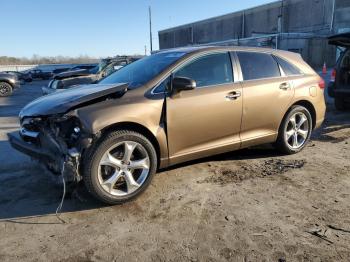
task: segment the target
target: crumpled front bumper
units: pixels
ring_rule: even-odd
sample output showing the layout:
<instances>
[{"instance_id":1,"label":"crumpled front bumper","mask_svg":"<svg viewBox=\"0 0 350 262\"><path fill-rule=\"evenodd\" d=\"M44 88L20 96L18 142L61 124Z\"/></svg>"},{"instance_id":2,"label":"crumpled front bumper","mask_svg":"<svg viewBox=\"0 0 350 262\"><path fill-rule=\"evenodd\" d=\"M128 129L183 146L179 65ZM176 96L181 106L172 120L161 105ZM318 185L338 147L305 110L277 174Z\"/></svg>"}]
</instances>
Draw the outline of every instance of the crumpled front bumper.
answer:
<instances>
[{"instance_id":1,"label":"crumpled front bumper","mask_svg":"<svg viewBox=\"0 0 350 262\"><path fill-rule=\"evenodd\" d=\"M57 175L61 175L63 174L67 182L80 181L81 178L78 172L78 165L80 154L73 150L66 152L60 148L58 143L47 135L38 133L38 137L33 137L31 133L28 137L22 132L29 132L22 129L20 132L16 132L8 133L9 142L13 148L37 160L41 163L45 165L53 174ZM34 143L30 141L25 141L29 139L27 138L32 138L40 142L38 143Z\"/></svg>"},{"instance_id":2,"label":"crumpled front bumper","mask_svg":"<svg viewBox=\"0 0 350 262\"><path fill-rule=\"evenodd\" d=\"M47 161L52 162L50 161L55 161L55 156L47 150L44 149L32 143L24 141L20 135L19 132L11 132L13 133L8 133L8 135L9 141L12 147L21 152L29 156L42 161Z\"/></svg>"}]
</instances>

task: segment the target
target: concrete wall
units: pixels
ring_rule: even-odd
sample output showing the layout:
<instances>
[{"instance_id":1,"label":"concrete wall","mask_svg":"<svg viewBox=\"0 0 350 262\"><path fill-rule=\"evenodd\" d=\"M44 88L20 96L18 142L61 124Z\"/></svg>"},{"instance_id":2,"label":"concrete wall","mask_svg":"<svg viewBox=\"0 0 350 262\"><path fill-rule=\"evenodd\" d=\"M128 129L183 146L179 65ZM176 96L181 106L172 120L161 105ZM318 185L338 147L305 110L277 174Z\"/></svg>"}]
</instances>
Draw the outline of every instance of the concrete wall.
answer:
<instances>
[{"instance_id":1,"label":"concrete wall","mask_svg":"<svg viewBox=\"0 0 350 262\"><path fill-rule=\"evenodd\" d=\"M348 31L350 31L350 0L337 0L336 3L336 7L334 19L334 28L335 32Z\"/></svg>"},{"instance_id":2,"label":"concrete wall","mask_svg":"<svg viewBox=\"0 0 350 262\"><path fill-rule=\"evenodd\" d=\"M325 61L329 65L335 64L335 48L328 45L325 37L338 32L343 32L350 29L350 0L288 0L284 0L233 13L164 30L159 32L159 43L160 49L164 49L199 44L205 44L233 39L246 38L260 34L289 33L309 33L313 36L308 38L296 36L288 38L281 36L279 40L279 48L294 51L299 50L305 60L313 66L317 68L322 66ZM333 13L333 1L335 2L334 16ZM256 45L260 45L259 41L256 41Z\"/></svg>"},{"instance_id":3,"label":"concrete wall","mask_svg":"<svg viewBox=\"0 0 350 262\"><path fill-rule=\"evenodd\" d=\"M203 44L212 42L223 41L231 39L242 38L248 37L255 33L277 33L277 22L280 11L280 3L276 2L258 7L237 12L185 25L165 30L159 32L159 43L160 49L170 48L196 44Z\"/></svg>"},{"instance_id":4,"label":"concrete wall","mask_svg":"<svg viewBox=\"0 0 350 262\"><path fill-rule=\"evenodd\" d=\"M283 2L283 23L284 31L289 32L316 32L320 33L325 32L329 30L332 18L333 0L287 0ZM350 0L349 5L350 7Z\"/></svg>"}]
</instances>

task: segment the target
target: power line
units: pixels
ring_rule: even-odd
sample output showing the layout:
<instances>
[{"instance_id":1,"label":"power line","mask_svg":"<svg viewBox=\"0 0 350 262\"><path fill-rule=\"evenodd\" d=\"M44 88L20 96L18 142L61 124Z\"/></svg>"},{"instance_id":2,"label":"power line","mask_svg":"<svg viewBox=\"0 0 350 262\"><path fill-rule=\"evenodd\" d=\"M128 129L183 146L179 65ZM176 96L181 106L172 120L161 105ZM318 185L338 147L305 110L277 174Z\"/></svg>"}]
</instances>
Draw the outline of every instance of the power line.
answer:
<instances>
[{"instance_id":1,"label":"power line","mask_svg":"<svg viewBox=\"0 0 350 262\"><path fill-rule=\"evenodd\" d=\"M150 38L150 50L151 54L153 50L152 35L152 21L151 10L151 6L149 6L149 22Z\"/></svg>"}]
</instances>

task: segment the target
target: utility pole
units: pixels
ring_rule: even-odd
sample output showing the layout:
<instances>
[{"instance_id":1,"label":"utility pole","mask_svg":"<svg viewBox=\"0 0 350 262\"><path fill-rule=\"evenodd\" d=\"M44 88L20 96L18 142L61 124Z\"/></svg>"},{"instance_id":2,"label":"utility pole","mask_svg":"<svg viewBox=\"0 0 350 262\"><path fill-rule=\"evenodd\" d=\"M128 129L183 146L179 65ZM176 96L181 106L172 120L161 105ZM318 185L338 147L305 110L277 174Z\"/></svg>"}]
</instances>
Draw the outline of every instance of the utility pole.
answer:
<instances>
[{"instance_id":1,"label":"utility pole","mask_svg":"<svg viewBox=\"0 0 350 262\"><path fill-rule=\"evenodd\" d=\"M278 33L283 33L284 29L284 0L281 0L281 5L279 19L279 28Z\"/></svg>"},{"instance_id":2,"label":"utility pole","mask_svg":"<svg viewBox=\"0 0 350 262\"><path fill-rule=\"evenodd\" d=\"M150 50L151 54L153 50L152 37L152 21L151 10L151 6L149 6L149 22L150 38Z\"/></svg>"},{"instance_id":3,"label":"utility pole","mask_svg":"<svg viewBox=\"0 0 350 262\"><path fill-rule=\"evenodd\" d=\"M330 30L333 34L334 24L334 18L335 12L336 0L333 0L332 7L332 12L331 21Z\"/></svg>"}]
</instances>

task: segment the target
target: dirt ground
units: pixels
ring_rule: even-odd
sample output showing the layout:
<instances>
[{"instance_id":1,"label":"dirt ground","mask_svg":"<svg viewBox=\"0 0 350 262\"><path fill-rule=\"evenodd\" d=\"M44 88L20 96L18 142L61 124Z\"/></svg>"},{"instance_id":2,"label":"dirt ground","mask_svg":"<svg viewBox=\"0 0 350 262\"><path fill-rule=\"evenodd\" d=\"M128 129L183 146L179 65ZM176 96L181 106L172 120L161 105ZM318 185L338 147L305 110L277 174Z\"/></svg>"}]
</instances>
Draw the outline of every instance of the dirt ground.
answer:
<instances>
[{"instance_id":1,"label":"dirt ground","mask_svg":"<svg viewBox=\"0 0 350 262\"><path fill-rule=\"evenodd\" d=\"M336 112L332 105L328 105L327 118L323 127L314 134L309 144L301 153L290 156L280 155L269 147L252 148L184 164L158 173L145 193L135 201L124 205L110 207L102 205L94 200L81 188L65 200L61 217L66 223L59 221L54 213L62 194L62 186L34 162L9 147L5 133L19 128L15 115L24 104L40 94L39 87L46 82L38 82L24 86L11 97L0 101L0 261L280 261L350 261L350 112L342 113Z\"/></svg>"}]
</instances>

